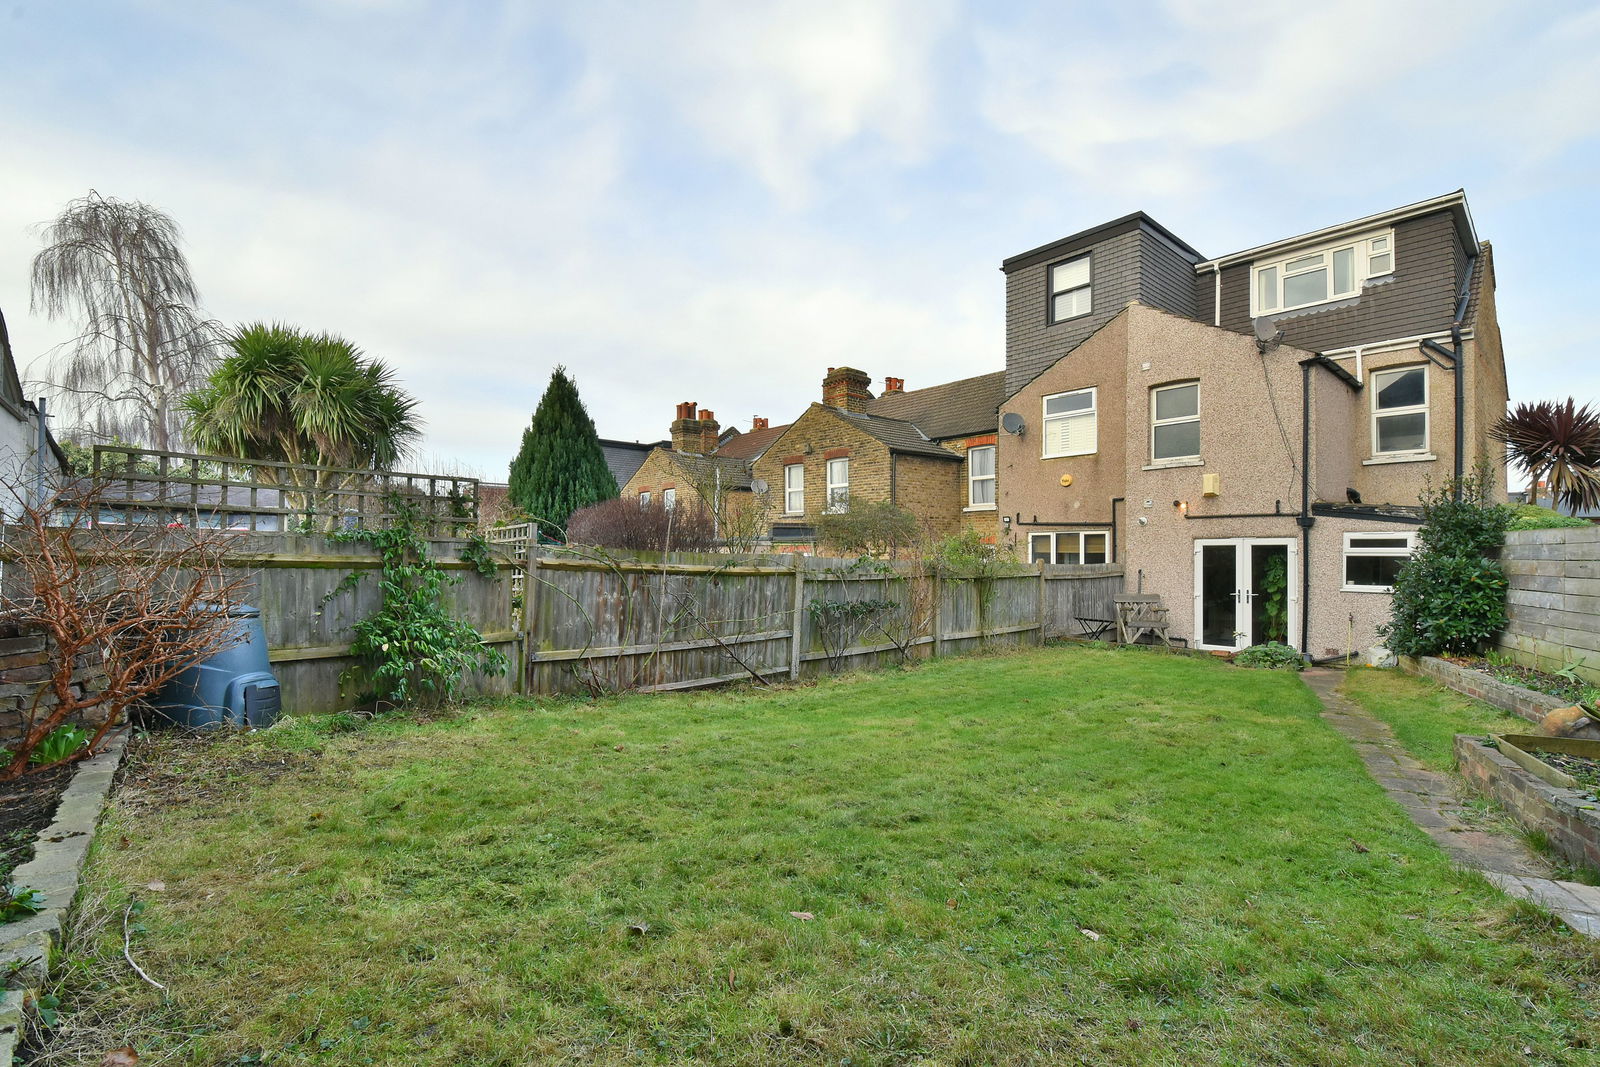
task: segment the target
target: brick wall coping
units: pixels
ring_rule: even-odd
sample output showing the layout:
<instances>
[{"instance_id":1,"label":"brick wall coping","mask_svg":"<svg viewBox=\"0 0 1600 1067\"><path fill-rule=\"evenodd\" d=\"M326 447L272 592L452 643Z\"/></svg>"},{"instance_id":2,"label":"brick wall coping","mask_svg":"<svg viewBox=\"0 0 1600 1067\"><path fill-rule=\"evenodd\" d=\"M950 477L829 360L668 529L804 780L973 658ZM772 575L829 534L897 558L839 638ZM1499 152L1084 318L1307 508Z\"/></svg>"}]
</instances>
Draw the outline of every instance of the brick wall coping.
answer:
<instances>
[{"instance_id":1,"label":"brick wall coping","mask_svg":"<svg viewBox=\"0 0 1600 1067\"><path fill-rule=\"evenodd\" d=\"M1569 862L1600 871L1600 802L1590 793L1549 784L1489 746L1478 736L1462 734L1454 737L1454 753L1459 771L1478 791L1500 803L1525 831L1542 834L1553 848Z\"/></svg>"},{"instance_id":2,"label":"brick wall coping","mask_svg":"<svg viewBox=\"0 0 1600 1067\"><path fill-rule=\"evenodd\" d=\"M1483 701L1534 723L1540 723L1549 712L1572 705L1568 701L1519 686L1508 684L1479 671L1463 667L1436 657L1416 657L1400 656L1400 668L1411 674L1430 678L1456 691Z\"/></svg>"}]
</instances>

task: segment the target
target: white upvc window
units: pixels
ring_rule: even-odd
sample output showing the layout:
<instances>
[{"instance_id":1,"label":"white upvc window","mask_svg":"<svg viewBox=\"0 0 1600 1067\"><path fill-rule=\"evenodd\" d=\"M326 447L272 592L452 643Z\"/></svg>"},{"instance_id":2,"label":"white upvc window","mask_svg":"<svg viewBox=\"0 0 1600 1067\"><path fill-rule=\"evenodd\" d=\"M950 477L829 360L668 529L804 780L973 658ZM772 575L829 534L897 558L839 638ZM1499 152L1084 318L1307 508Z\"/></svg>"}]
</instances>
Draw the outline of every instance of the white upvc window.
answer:
<instances>
[{"instance_id":1,"label":"white upvc window","mask_svg":"<svg viewBox=\"0 0 1600 1067\"><path fill-rule=\"evenodd\" d=\"M1427 453L1429 446L1429 401L1428 378L1425 364L1374 371L1370 375L1370 392L1372 399L1372 447L1374 455L1387 456Z\"/></svg>"},{"instance_id":2,"label":"white upvc window","mask_svg":"<svg viewBox=\"0 0 1600 1067\"><path fill-rule=\"evenodd\" d=\"M638 498L638 503L641 508L648 506L651 500L651 491L640 491Z\"/></svg>"},{"instance_id":3,"label":"white upvc window","mask_svg":"<svg viewBox=\"0 0 1600 1067\"><path fill-rule=\"evenodd\" d=\"M1042 459L1091 454L1097 452L1097 389L1092 387L1068 392L1043 397Z\"/></svg>"},{"instance_id":4,"label":"white upvc window","mask_svg":"<svg viewBox=\"0 0 1600 1067\"><path fill-rule=\"evenodd\" d=\"M676 492L675 488L668 488L663 490L662 495L662 502L665 509L669 511L675 509L676 496Z\"/></svg>"},{"instance_id":5,"label":"white upvc window","mask_svg":"<svg viewBox=\"0 0 1600 1067\"><path fill-rule=\"evenodd\" d=\"M1088 253L1051 265L1048 272L1050 292L1048 321L1053 324L1089 314L1092 308L1091 257Z\"/></svg>"},{"instance_id":6,"label":"white upvc window","mask_svg":"<svg viewBox=\"0 0 1600 1067\"><path fill-rule=\"evenodd\" d=\"M1029 540L1029 563L1042 562L1060 564L1099 564L1108 562L1109 533L1103 531L1073 531L1050 533L1033 533Z\"/></svg>"},{"instance_id":7,"label":"white upvc window","mask_svg":"<svg viewBox=\"0 0 1600 1067\"><path fill-rule=\"evenodd\" d=\"M1359 293L1364 283L1372 278L1392 273L1394 268L1393 230L1385 230L1320 248L1299 251L1280 259L1253 264L1251 278L1251 316L1275 314L1353 296Z\"/></svg>"},{"instance_id":8,"label":"white upvc window","mask_svg":"<svg viewBox=\"0 0 1600 1067\"><path fill-rule=\"evenodd\" d=\"M826 510L830 513L841 513L847 511L849 506L849 458L828 459L826 466L827 503Z\"/></svg>"},{"instance_id":9,"label":"white upvc window","mask_svg":"<svg viewBox=\"0 0 1600 1067\"><path fill-rule=\"evenodd\" d=\"M1410 531L1397 533L1344 533L1343 590L1357 592L1391 592L1396 574L1414 549L1416 534Z\"/></svg>"},{"instance_id":10,"label":"white upvc window","mask_svg":"<svg viewBox=\"0 0 1600 1067\"><path fill-rule=\"evenodd\" d=\"M995 467L996 445L972 447L967 453L969 490L969 506L991 508L996 507L996 486Z\"/></svg>"},{"instance_id":11,"label":"white upvc window","mask_svg":"<svg viewBox=\"0 0 1600 1067\"><path fill-rule=\"evenodd\" d=\"M1200 457L1200 418L1198 381L1171 385L1151 389L1151 457L1154 462L1195 459Z\"/></svg>"},{"instance_id":12,"label":"white upvc window","mask_svg":"<svg viewBox=\"0 0 1600 1067\"><path fill-rule=\"evenodd\" d=\"M802 515L805 509L804 494L804 468L801 463L784 465L784 513L788 515Z\"/></svg>"}]
</instances>

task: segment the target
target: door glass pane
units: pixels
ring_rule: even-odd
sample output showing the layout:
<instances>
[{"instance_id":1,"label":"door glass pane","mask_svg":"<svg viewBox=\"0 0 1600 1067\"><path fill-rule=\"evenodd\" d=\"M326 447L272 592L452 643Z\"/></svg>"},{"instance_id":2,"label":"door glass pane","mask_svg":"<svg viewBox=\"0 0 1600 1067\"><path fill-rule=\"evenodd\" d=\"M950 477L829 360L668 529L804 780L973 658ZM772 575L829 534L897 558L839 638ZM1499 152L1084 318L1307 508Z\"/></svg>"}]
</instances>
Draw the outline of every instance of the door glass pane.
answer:
<instances>
[{"instance_id":1,"label":"door glass pane","mask_svg":"<svg viewBox=\"0 0 1600 1067\"><path fill-rule=\"evenodd\" d=\"M1384 452L1420 451L1426 448L1426 414L1422 412L1379 417L1377 421L1377 451Z\"/></svg>"},{"instance_id":2,"label":"door glass pane","mask_svg":"<svg viewBox=\"0 0 1600 1067\"><path fill-rule=\"evenodd\" d=\"M1280 545L1258 545L1249 546L1251 561L1251 587L1254 594L1250 601L1250 631L1246 639L1251 645L1270 641L1288 644L1288 547Z\"/></svg>"},{"instance_id":3,"label":"door glass pane","mask_svg":"<svg viewBox=\"0 0 1600 1067\"><path fill-rule=\"evenodd\" d=\"M1337 294L1344 294L1354 291L1354 248L1348 248L1336 251L1333 256L1333 291Z\"/></svg>"},{"instance_id":4,"label":"door glass pane","mask_svg":"<svg viewBox=\"0 0 1600 1067\"><path fill-rule=\"evenodd\" d=\"M1203 644L1228 648L1238 647L1235 632L1237 625L1237 553L1234 544L1201 546L1201 640Z\"/></svg>"},{"instance_id":5,"label":"door glass pane","mask_svg":"<svg viewBox=\"0 0 1600 1067\"><path fill-rule=\"evenodd\" d=\"M1191 421L1166 425L1159 425L1154 428L1153 449L1153 459L1160 460L1198 456L1200 447L1199 421Z\"/></svg>"},{"instance_id":6,"label":"door glass pane","mask_svg":"<svg viewBox=\"0 0 1600 1067\"><path fill-rule=\"evenodd\" d=\"M1284 282L1284 295L1285 305L1289 307L1323 301L1328 297L1328 273L1326 269L1320 269L1293 276L1286 276Z\"/></svg>"}]
</instances>

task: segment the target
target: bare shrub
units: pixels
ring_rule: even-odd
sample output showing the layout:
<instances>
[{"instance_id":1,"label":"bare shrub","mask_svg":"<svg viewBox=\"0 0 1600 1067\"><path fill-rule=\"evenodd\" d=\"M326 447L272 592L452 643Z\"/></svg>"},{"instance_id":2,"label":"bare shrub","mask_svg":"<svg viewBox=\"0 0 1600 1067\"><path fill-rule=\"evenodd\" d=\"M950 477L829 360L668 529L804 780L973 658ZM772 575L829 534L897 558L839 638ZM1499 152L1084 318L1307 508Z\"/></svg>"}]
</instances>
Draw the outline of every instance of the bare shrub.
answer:
<instances>
[{"instance_id":1,"label":"bare shrub","mask_svg":"<svg viewBox=\"0 0 1600 1067\"><path fill-rule=\"evenodd\" d=\"M568 522L568 539L570 543L636 551L706 551L717 547L714 519L708 509L696 503L682 502L671 508L658 501L640 504L636 499L616 498L578 510Z\"/></svg>"}]
</instances>

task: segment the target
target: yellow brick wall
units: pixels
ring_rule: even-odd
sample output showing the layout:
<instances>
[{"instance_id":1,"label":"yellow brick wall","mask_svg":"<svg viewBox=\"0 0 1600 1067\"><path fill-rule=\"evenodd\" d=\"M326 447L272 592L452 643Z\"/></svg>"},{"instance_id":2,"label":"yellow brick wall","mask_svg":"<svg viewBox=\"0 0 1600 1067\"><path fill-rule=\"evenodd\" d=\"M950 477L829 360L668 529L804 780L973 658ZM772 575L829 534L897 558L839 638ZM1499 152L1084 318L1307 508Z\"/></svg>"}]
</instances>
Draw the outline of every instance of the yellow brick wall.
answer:
<instances>
[{"instance_id":1,"label":"yellow brick wall","mask_svg":"<svg viewBox=\"0 0 1600 1067\"><path fill-rule=\"evenodd\" d=\"M676 489L675 499L678 505L702 504L700 496L686 475L675 463L669 450L657 447L649 453L645 461L623 487L619 495L624 498L636 500L641 492L650 491L653 501L659 503L663 489L671 487Z\"/></svg>"},{"instance_id":2,"label":"yellow brick wall","mask_svg":"<svg viewBox=\"0 0 1600 1067\"><path fill-rule=\"evenodd\" d=\"M1001 531L998 508L969 509L969 472L964 458L971 447L997 446L997 433L988 434L940 440L939 444L963 457L963 462L954 470L955 490L950 503L955 519L951 526L951 532L966 528L974 529L984 538L998 537ZM999 482L998 449L996 455L996 500L998 501Z\"/></svg>"}]
</instances>

